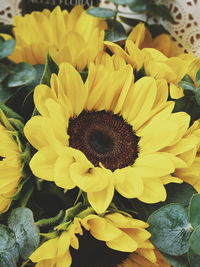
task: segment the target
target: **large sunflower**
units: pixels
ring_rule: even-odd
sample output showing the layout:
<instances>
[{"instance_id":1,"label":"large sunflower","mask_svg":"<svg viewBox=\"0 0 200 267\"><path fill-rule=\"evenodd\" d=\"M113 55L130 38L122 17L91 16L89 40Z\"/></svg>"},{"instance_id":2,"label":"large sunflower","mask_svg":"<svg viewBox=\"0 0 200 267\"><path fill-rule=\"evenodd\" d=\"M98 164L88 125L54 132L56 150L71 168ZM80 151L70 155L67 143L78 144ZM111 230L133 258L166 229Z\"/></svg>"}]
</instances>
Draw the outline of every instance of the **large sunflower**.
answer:
<instances>
[{"instance_id":1,"label":"large sunflower","mask_svg":"<svg viewBox=\"0 0 200 267\"><path fill-rule=\"evenodd\" d=\"M54 266L55 267L66 267L70 266L79 267L89 267L100 266L107 267L116 266L122 262L133 252L142 255L147 259L156 264L156 258L153 247L149 239L151 235L145 228L147 228L148 224L140 220L134 219L130 216L125 216L119 213L111 213L100 217L100 216L94 214L90 214L86 216L77 215L70 224L66 225L66 229L62 230L62 224L57 227L58 232L58 236L43 243L29 258L34 262L39 262L35 265L38 267Z\"/></svg>"},{"instance_id":2,"label":"large sunflower","mask_svg":"<svg viewBox=\"0 0 200 267\"><path fill-rule=\"evenodd\" d=\"M12 197L16 191L19 182L22 177L21 153L19 146L14 138L14 130L9 123L2 110L0 108L0 141L1 139L0 146L0 213L5 212L9 207L12 201Z\"/></svg>"},{"instance_id":3,"label":"large sunflower","mask_svg":"<svg viewBox=\"0 0 200 267\"><path fill-rule=\"evenodd\" d=\"M33 12L24 16L16 16L14 19L14 33L16 40L16 47L13 53L10 57L14 62L27 62L33 64L44 64L46 55L49 51L52 57L58 64L62 62L68 62L80 70L84 69L90 61L93 61L96 56L103 48L104 31L102 30L106 27L106 23L101 19L96 18L87 14L81 6L76 6L69 14L66 10L62 11L58 5L52 12L46 9L41 12Z\"/></svg>"},{"instance_id":4,"label":"large sunflower","mask_svg":"<svg viewBox=\"0 0 200 267\"><path fill-rule=\"evenodd\" d=\"M143 77L134 83L133 71L130 65L115 71L101 65L90 66L87 80L84 84L78 72L70 64L62 63L58 75L53 74L51 78L51 87L44 85L37 86L34 93L35 106L41 115L31 118L25 126L25 134L29 141L38 151L30 161L30 167L36 176L49 181L54 181L60 188L71 189L77 186L87 193L88 199L96 212L101 213L105 211L112 200L115 188L123 196L127 198L135 198L148 203L153 203L166 200L166 193L164 185L171 182L183 182L179 179L170 175L176 168L187 167L185 161L180 157L178 152L181 141L189 126L190 116L184 112L172 113L174 102L167 102L168 94L168 86L165 80L156 80L150 77ZM188 149L196 149L196 144L190 141L194 137L188 134L186 141L181 144L182 151L187 153Z\"/></svg>"}]
</instances>

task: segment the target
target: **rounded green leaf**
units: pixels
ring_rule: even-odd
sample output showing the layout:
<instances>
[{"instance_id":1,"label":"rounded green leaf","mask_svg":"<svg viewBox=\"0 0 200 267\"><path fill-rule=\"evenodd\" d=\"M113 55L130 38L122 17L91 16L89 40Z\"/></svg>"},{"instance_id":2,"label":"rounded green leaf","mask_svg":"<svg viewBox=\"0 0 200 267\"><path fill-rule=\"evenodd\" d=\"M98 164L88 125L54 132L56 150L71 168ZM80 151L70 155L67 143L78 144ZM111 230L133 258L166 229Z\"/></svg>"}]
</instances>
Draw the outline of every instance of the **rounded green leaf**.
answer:
<instances>
[{"instance_id":1,"label":"rounded green leaf","mask_svg":"<svg viewBox=\"0 0 200 267\"><path fill-rule=\"evenodd\" d=\"M12 75L11 73L8 78L7 85L9 87L14 87L21 86L29 84L36 79L37 75L37 72L35 68L31 65L27 63L20 63L16 65L12 71Z\"/></svg>"},{"instance_id":2,"label":"rounded green leaf","mask_svg":"<svg viewBox=\"0 0 200 267\"><path fill-rule=\"evenodd\" d=\"M198 228L197 226L191 235L190 239L189 240L189 245L192 251L198 255L200 256L200 226L198 226Z\"/></svg>"},{"instance_id":3,"label":"rounded green leaf","mask_svg":"<svg viewBox=\"0 0 200 267\"><path fill-rule=\"evenodd\" d=\"M122 41L120 40L125 40L127 37L127 35L124 28L123 27L121 23L115 20L108 19L107 22L108 26L108 30L105 31L105 40L113 42Z\"/></svg>"},{"instance_id":4,"label":"rounded green leaf","mask_svg":"<svg viewBox=\"0 0 200 267\"><path fill-rule=\"evenodd\" d=\"M169 204L159 209L149 216L148 221L150 226L149 229L152 235L151 239L154 244L160 251L173 256L178 256L182 255L188 251L188 241L191 234L191 226L188 220L186 211L182 205L178 204Z\"/></svg>"},{"instance_id":5,"label":"rounded green leaf","mask_svg":"<svg viewBox=\"0 0 200 267\"><path fill-rule=\"evenodd\" d=\"M196 194L194 195L193 195L190 201L188 212L189 216L189 220L191 224L194 228L198 226L199 224L200 226L200 214L199 210L200 204L200 194Z\"/></svg>"},{"instance_id":6,"label":"rounded green leaf","mask_svg":"<svg viewBox=\"0 0 200 267\"><path fill-rule=\"evenodd\" d=\"M16 39L11 38L13 39L10 39L6 41L0 43L0 59L2 59L10 55L13 50L15 46L16 41L14 40Z\"/></svg>"},{"instance_id":7,"label":"rounded green leaf","mask_svg":"<svg viewBox=\"0 0 200 267\"><path fill-rule=\"evenodd\" d=\"M93 16L103 18L111 18L115 16L116 16L117 12L116 10L113 10L109 8L107 8L93 7L95 8L91 8L87 10L87 13Z\"/></svg>"},{"instance_id":8,"label":"rounded green leaf","mask_svg":"<svg viewBox=\"0 0 200 267\"><path fill-rule=\"evenodd\" d=\"M18 208L14 210L13 210L10 215L8 219L8 225L14 232L16 236L16 240L19 246L19 249L20 255L23 259L27 259L38 246L39 244L40 239L39 235L39 231L38 227L34 224L33 214L31 210L27 208Z\"/></svg>"},{"instance_id":9,"label":"rounded green leaf","mask_svg":"<svg viewBox=\"0 0 200 267\"><path fill-rule=\"evenodd\" d=\"M165 254L162 253L164 257L167 261L167 262L171 264L171 266L176 267L190 267L187 257L187 255L186 254L181 256L172 256Z\"/></svg>"},{"instance_id":10,"label":"rounded green leaf","mask_svg":"<svg viewBox=\"0 0 200 267\"><path fill-rule=\"evenodd\" d=\"M15 234L11 229L4 225L0 225L0 266L3 267L17 267L17 262L19 258L19 255L18 246L16 242L16 239Z\"/></svg>"}]
</instances>

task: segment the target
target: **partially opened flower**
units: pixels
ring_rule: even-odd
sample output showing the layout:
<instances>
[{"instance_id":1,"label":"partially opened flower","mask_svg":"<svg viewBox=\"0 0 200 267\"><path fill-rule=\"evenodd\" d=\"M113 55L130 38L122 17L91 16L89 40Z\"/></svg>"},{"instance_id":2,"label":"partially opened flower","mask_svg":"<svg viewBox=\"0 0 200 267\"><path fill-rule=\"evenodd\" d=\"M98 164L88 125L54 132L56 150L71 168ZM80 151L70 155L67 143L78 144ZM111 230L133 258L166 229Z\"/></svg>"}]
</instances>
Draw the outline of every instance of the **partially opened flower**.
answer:
<instances>
[{"instance_id":1,"label":"partially opened flower","mask_svg":"<svg viewBox=\"0 0 200 267\"><path fill-rule=\"evenodd\" d=\"M171 98L176 99L180 98L184 96L183 89L179 85L179 83L183 77L187 74L191 75L194 80L197 71L200 67L200 59L191 54L182 54L178 56L174 57L168 57L158 50L154 48L146 48L140 49L136 43L132 40L128 39L125 44L125 49L114 43L106 41L104 42L107 47L111 50L113 54L121 57L128 63L132 65L135 71L139 71L143 67L145 72L147 76L150 76L156 79L165 79L169 84L169 90Z\"/></svg>"},{"instance_id":2,"label":"partially opened flower","mask_svg":"<svg viewBox=\"0 0 200 267\"><path fill-rule=\"evenodd\" d=\"M89 62L93 61L98 53L103 49L104 30L106 27L106 23L101 19L96 18L87 14L81 6L76 6L69 14L66 10L62 11L58 5L52 12L46 9L41 12L33 12L24 16L16 16L14 19L14 33L16 40L16 47L10 58L16 62L27 62L33 64L45 64L45 58L48 52L56 62L58 64L65 61L70 63L78 69L81 70L85 68Z\"/></svg>"},{"instance_id":3,"label":"partially opened flower","mask_svg":"<svg viewBox=\"0 0 200 267\"><path fill-rule=\"evenodd\" d=\"M1 139L0 146L0 213L7 211L12 201L12 197L15 193L17 191L17 187L22 177L21 151L18 143L14 136L15 129L10 125L2 110L0 108L0 141Z\"/></svg>"},{"instance_id":4,"label":"partially opened flower","mask_svg":"<svg viewBox=\"0 0 200 267\"><path fill-rule=\"evenodd\" d=\"M80 75L71 65L65 63L60 66L58 75L53 74L51 78L51 86L43 85L37 86L34 93L35 106L41 115L31 118L25 127L25 134L29 141L38 151L30 161L30 167L36 176L48 181L54 181L56 185L65 189L71 189L77 186L87 194L88 200L97 213L103 213L112 201L114 189L127 198L137 198L143 202L152 203L166 200L165 184L172 182L179 183L183 181L171 175L176 168L187 167L186 162L176 153L179 149L180 143L189 126L190 116L183 112L172 113L174 102L168 102L168 86L165 80L156 80L151 77L143 77L134 83L133 71L129 64L116 71L100 65L90 65L87 81L83 82ZM192 137L188 134L187 140L181 143L183 151L188 151L188 147L197 149L195 143L189 142Z\"/></svg>"},{"instance_id":5,"label":"partially opened flower","mask_svg":"<svg viewBox=\"0 0 200 267\"><path fill-rule=\"evenodd\" d=\"M177 56L182 53L182 51L171 38L169 34L164 33L160 34L153 38L150 32L144 23L138 23L132 30L127 39L133 41L140 49L147 48L154 48L158 50L164 54L165 56L170 57Z\"/></svg>"},{"instance_id":6,"label":"partially opened flower","mask_svg":"<svg viewBox=\"0 0 200 267\"><path fill-rule=\"evenodd\" d=\"M60 231L57 237L44 242L29 258L34 262L39 262L35 265L38 267L44 267L48 266L61 267L75 266L84 267L92 267L96 266L105 267L114 267L121 263L133 252L143 254L145 258L149 259L154 263L156 263L156 258L153 247L149 239L151 235L145 228L147 228L148 224L140 220L134 219L131 217L123 215L119 213L114 213L101 216L90 214L82 218L80 217L75 217L73 221L69 224L65 230L62 230L62 224L56 228Z\"/></svg>"},{"instance_id":7,"label":"partially opened flower","mask_svg":"<svg viewBox=\"0 0 200 267\"><path fill-rule=\"evenodd\" d=\"M193 144L196 143L196 148L194 147L188 147L188 152L186 153L183 151L179 151L181 158L185 158L184 159L187 163L188 168L178 168L173 175L174 176L178 177L184 181L185 182L190 184L196 189L199 194L200 192L200 121L195 121L194 123L186 133L184 138L187 138L188 134L192 137L191 141ZM180 150L181 148L181 143L180 145Z\"/></svg>"}]
</instances>

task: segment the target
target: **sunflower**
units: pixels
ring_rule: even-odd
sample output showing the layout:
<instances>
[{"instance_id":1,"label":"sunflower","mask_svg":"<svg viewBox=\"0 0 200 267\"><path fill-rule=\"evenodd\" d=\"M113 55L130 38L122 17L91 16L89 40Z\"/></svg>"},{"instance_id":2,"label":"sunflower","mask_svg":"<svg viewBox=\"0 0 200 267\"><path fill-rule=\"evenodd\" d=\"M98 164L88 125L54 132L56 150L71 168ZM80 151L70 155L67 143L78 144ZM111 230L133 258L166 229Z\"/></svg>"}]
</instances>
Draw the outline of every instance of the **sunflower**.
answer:
<instances>
[{"instance_id":1,"label":"sunflower","mask_svg":"<svg viewBox=\"0 0 200 267\"><path fill-rule=\"evenodd\" d=\"M21 152L19 146L14 138L14 129L9 123L2 110L0 108L0 141L1 139L0 148L0 213L7 211L12 201L12 197L15 193L17 189L18 184L22 177Z\"/></svg>"},{"instance_id":2,"label":"sunflower","mask_svg":"<svg viewBox=\"0 0 200 267\"><path fill-rule=\"evenodd\" d=\"M16 40L16 47L10 58L17 63L22 62L27 62L31 64L44 64L46 55L49 52L51 56L56 62L58 64L62 62L68 62L74 66L79 70L83 70L91 60L92 62L97 55L103 48L104 30L106 27L106 23L102 20L89 15L85 12L82 6L75 6L69 14L66 10L62 11L58 5L52 12L46 9L41 12L32 12L31 14L27 14L23 17L19 16L14 17L14 33Z\"/></svg>"},{"instance_id":3,"label":"sunflower","mask_svg":"<svg viewBox=\"0 0 200 267\"><path fill-rule=\"evenodd\" d=\"M132 30L127 39L133 41L137 46L137 47L141 49L146 48L154 48L158 50L168 57L178 56L179 54L183 54L181 50L171 38L169 34L165 34L165 33L158 35L157 36L153 38L150 32L144 23L138 23Z\"/></svg>"},{"instance_id":4,"label":"sunflower","mask_svg":"<svg viewBox=\"0 0 200 267\"><path fill-rule=\"evenodd\" d=\"M166 200L166 191L164 185L172 182L179 183L183 180L170 176L177 168L186 167L186 162L178 154L180 143L183 151L188 151L188 147L196 149L196 144L189 140L193 137L188 133L187 142L180 142L188 129L190 121L190 116L184 112L172 113L174 102L168 100L168 85L164 79L156 80L151 77L144 77L134 82L133 70L129 64L118 70L112 70L102 65L91 64L86 82L82 81L80 74L69 63L62 63L58 75L53 74L51 78L51 86L39 85L34 90L34 100L37 110L41 115L35 116L28 121L24 129L25 134L30 143L38 150L29 163L35 176L48 181L54 181L57 186L69 190L78 187L87 194L89 202L98 214L104 212L112 201L115 188L124 198L136 198L147 203L154 203Z\"/></svg>"},{"instance_id":5,"label":"sunflower","mask_svg":"<svg viewBox=\"0 0 200 267\"><path fill-rule=\"evenodd\" d=\"M39 267L52 266L57 267L80 266L78 267L109 266L115 266L129 256L133 251L144 254L146 258L150 258L155 264L156 258L153 251L153 246L149 240L151 234L144 228L148 228L148 224L140 220L132 218L131 216L125 216L116 212L114 213L108 213L103 216L99 216L95 214L89 214L85 216L77 215L70 224L68 224L66 229L62 230L63 226L61 225L57 226L58 236L43 243L30 257L31 261L38 262L35 266Z\"/></svg>"},{"instance_id":6,"label":"sunflower","mask_svg":"<svg viewBox=\"0 0 200 267\"><path fill-rule=\"evenodd\" d=\"M198 193L200 193L200 142L200 122L199 120L194 122L194 123L186 133L184 139L188 137L188 133L192 137L191 142L192 142L196 144L196 148L189 148L188 146L188 152L186 153L183 151L179 151L181 152L180 156L187 162L187 168L178 168L173 175L174 176L178 177L184 181L185 182L190 184L195 188Z\"/></svg>"},{"instance_id":7,"label":"sunflower","mask_svg":"<svg viewBox=\"0 0 200 267\"><path fill-rule=\"evenodd\" d=\"M193 54L182 54L175 57L168 57L158 50L154 48L147 48L139 49L137 42L130 39L125 42L125 49L114 43L106 41L104 42L106 46L110 49L113 54L122 57L127 63L131 64L135 71L140 71L143 67L146 75L152 77L156 79L166 79L169 85L169 89L170 95L172 99L176 99L181 98L184 94L183 90L179 85L179 83L183 77L187 74L189 74L195 82L195 77L196 73L200 67L200 59L195 57Z\"/></svg>"}]
</instances>

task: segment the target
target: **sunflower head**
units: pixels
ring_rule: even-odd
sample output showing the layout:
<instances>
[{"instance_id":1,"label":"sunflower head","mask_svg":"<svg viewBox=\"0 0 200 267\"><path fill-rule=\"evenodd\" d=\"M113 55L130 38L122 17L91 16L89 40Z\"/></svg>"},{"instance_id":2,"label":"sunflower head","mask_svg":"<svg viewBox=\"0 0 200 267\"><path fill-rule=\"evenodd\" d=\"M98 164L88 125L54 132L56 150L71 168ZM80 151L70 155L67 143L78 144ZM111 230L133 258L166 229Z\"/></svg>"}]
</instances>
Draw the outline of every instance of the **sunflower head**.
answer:
<instances>
[{"instance_id":1,"label":"sunflower head","mask_svg":"<svg viewBox=\"0 0 200 267\"><path fill-rule=\"evenodd\" d=\"M0 213L7 211L12 201L12 196L16 193L18 185L22 177L21 149L19 144L16 138L16 131L11 125L1 109L0 110L0 141L1 139L0 148Z\"/></svg>"},{"instance_id":2,"label":"sunflower head","mask_svg":"<svg viewBox=\"0 0 200 267\"><path fill-rule=\"evenodd\" d=\"M94 60L98 53L103 49L104 30L106 27L106 23L102 20L88 15L81 6L75 6L69 14L66 10L62 11L58 5L52 12L46 9L41 12L36 11L24 16L16 16L14 19L14 33L16 40L16 47L13 53L10 57L14 62L27 62L33 64L44 64L46 55L49 52L51 56L56 62L58 64L65 61L70 63L78 69L83 70L90 62Z\"/></svg>"},{"instance_id":3,"label":"sunflower head","mask_svg":"<svg viewBox=\"0 0 200 267\"><path fill-rule=\"evenodd\" d=\"M153 246L148 239L150 238L150 233L145 229L149 226L144 222L133 218L129 215L126 216L116 212L112 213L107 212L105 215L99 216L95 214L91 214L83 215L84 211L75 217L71 222L67 224L66 228L62 230L62 225L60 225L55 229L59 230L57 237L44 242L29 258L34 262L38 262L37 266L54 266L58 267L65 266L73 266L88 267L97 266L101 267L112 266L116 266L125 260L130 253L145 250L152 250ZM156 261L152 256L154 262ZM149 255L152 253L146 253Z\"/></svg>"}]
</instances>

